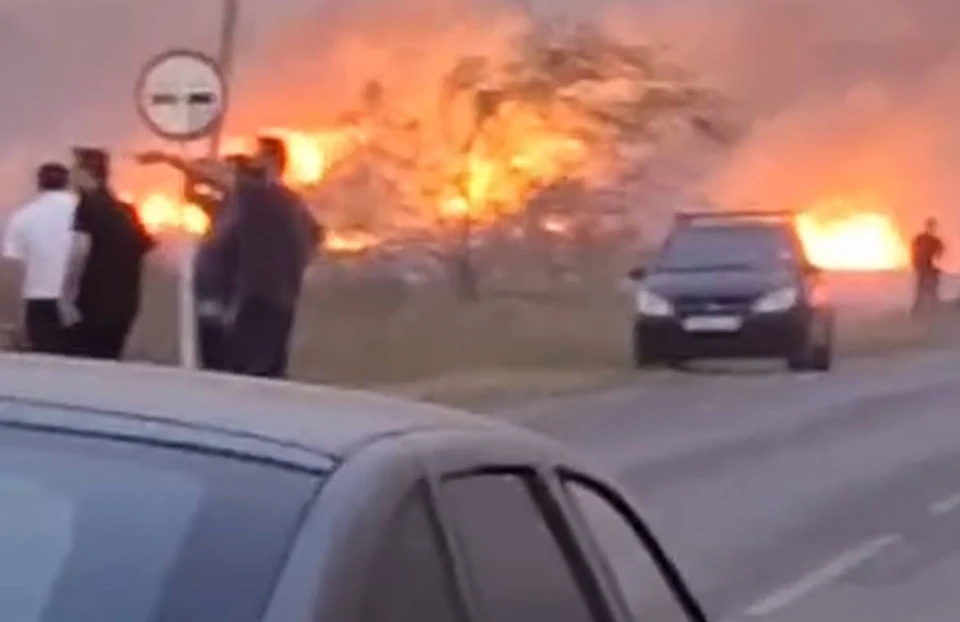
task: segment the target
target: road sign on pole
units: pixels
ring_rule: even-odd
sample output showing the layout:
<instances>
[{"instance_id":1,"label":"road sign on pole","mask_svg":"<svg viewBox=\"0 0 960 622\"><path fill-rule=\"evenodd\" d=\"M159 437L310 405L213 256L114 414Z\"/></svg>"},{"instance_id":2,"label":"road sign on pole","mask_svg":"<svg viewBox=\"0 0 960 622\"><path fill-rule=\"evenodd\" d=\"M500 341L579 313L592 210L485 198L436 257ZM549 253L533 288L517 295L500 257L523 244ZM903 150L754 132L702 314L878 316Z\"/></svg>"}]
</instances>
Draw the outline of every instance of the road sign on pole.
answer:
<instances>
[{"instance_id":1,"label":"road sign on pole","mask_svg":"<svg viewBox=\"0 0 960 622\"><path fill-rule=\"evenodd\" d=\"M215 136L220 127L226 105L227 91L219 63L202 53L191 50L174 49L156 56L145 66L136 86L135 94L137 109L144 122L158 136L185 145L189 142L209 136ZM182 250L179 296L179 346L181 365L188 368L197 368L197 332L193 281L195 246L190 240L186 240Z\"/></svg>"},{"instance_id":2,"label":"road sign on pole","mask_svg":"<svg viewBox=\"0 0 960 622\"><path fill-rule=\"evenodd\" d=\"M136 86L137 109L146 124L155 134L172 141L186 142L202 138L213 133L219 125L226 105L226 87L217 61L200 52L189 50L171 50L153 58L145 67Z\"/></svg>"}]
</instances>

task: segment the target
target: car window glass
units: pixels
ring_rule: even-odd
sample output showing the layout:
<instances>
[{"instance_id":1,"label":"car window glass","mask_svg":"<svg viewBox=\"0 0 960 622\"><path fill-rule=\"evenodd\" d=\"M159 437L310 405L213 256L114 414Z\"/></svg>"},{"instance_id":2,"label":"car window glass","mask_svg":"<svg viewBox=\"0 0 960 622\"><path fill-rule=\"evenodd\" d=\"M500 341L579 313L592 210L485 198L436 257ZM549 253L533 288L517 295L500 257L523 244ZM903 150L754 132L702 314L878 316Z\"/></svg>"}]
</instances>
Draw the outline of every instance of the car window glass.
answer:
<instances>
[{"instance_id":1,"label":"car window glass","mask_svg":"<svg viewBox=\"0 0 960 622\"><path fill-rule=\"evenodd\" d=\"M0 427L0 609L3 619L18 622L72 622L76 620L122 620L126 622L162 622L225 619L247 622L260 619L262 606L283 563L300 514L317 489L319 480L311 475L259 463L186 450L86 436Z\"/></svg>"},{"instance_id":2,"label":"car window glass","mask_svg":"<svg viewBox=\"0 0 960 622\"><path fill-rule=\"evenodd\" d=\"M72 533L75 514L72 504L64 496L24 478L0 474L0 507L4 508L0 521L0 550L19 562L9 569L17 575L7 577L5 572L0 571L0 610L12 620L32 621L41 619L60 570L68 558L72 544Z\"/></svg>"},{"instance_id":3,"label":"car window glass","mask_svg":"<svg viewBox=\"0 0 960 622\"><path fill-rule=\"evenodd\" d=\"M418 490L405 500L394 518L384 531L384 542L375 559L364 607L363 622L460 622L462 618L456 597L454 582L447 565L423 494Z\"/></svg>"},{"instance_id":4,"label":"car window glass","mask_svg":"<svg viewBox=\"0 0 960 622\"><path fill-rule=\"evenodd\" d=\"M524 479L511 475L483 475L451 480L444 485L445 500L449 503L451 520L474 588L482 622L529 622L533 620L556 622L586 622L593 620L587 602L556 537L548 525L528 484Z\"/></svg>"},{"instance_id":5,"label":"car window glass","mask_svg":"<svg viewBox=\"0 0 960 622\"><path fill-rule=\"evenodd\" d=\"M688 617L640 538L620 512L594 491L576 483L569 482L565 485L576 507L583 517L607 563L634 621L689 622Z\"/></svg>"},{"instance_id":6,"label":"car window glass","mask_svg":"<svg viewBox=\"0 0 960 622\"><path fill-rule=\"evenodd\" d=\"M776 227L753 225L734 226L702 226L683 228L673 233L656 261L656 267L661 270L690 270L714 268L735 269L760 269L769 267L771 263L788 262L795 259L792 245L783 231Z\"/></svg>"}]
</instances>

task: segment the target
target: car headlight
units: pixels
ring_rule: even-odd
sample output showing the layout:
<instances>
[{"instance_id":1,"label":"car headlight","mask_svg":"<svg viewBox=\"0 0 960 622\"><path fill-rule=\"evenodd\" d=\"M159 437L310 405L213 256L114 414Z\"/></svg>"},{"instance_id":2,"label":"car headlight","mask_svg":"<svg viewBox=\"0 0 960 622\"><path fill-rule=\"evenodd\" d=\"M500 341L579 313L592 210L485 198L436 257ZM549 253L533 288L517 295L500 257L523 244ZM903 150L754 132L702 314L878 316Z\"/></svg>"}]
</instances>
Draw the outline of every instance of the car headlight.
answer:
<instances>
[{"instance_id":1,"label":"car headlight","mask_svg":"<svg viewBox=\"0 0 960 622\"><path fill-rule=\"evenodd\" d=\"M673 307L666 299L646 289L641 288L637 291L635 299L636 303L636 310L639 315L657 317L664 317L673 315Z\"/></svg>"},{"instance_id":2,"label":"car headlight","mask_svg":"<svg viewBox=\"0 0 960 622\"><path fill-rule=\"evenodd\" d=\"M764 295L757 300L753 305L752 310L757 313L773 313L786 311L793 308L797 303L799 299L799 293L796 287L789 286L775 290Z\"/></svg>"}]
</instances>

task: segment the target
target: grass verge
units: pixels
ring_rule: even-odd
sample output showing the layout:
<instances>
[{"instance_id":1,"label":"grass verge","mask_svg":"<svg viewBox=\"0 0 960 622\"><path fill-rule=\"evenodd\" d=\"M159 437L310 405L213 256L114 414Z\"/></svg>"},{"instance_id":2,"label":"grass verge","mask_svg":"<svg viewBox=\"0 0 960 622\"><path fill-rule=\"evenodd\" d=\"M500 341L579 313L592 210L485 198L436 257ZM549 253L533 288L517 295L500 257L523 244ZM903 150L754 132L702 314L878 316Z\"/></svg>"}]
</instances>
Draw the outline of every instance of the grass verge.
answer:
<instances>
[{"instance_id":1,"label":"grass verge","mask_svg":"<svg viewBox=\"0 0 960 622\"><path fill-rule=\"evenodd\" d=\"M606 289L490 297L473 304L460 304L443 291L425 292L382 283L367 283L362 286L312 287L305 292L292 349L293 376L299 380L373 389L413 398L481 409L530 399L602 389L637 382L659 382L670 374L638 373L630 367L629 328L631 317L628 301ZM924 347L960 344L960 318L946 316L931 327L911 322L903 312L846 312L838 315L838 356L889 355ZM153 270L147 276L141 315L128 348L129 358L172 364L177 360L176 286L169 273Z\"/></svg>"}]
</instances>

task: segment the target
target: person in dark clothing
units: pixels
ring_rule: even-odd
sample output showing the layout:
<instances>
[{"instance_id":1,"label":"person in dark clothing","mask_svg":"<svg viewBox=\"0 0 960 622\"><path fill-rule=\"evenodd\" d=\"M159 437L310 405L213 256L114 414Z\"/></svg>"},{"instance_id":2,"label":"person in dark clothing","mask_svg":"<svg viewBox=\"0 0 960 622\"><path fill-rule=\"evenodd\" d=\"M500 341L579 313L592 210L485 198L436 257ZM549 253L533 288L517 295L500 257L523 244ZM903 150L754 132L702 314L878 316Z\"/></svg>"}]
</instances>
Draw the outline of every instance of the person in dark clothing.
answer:
<instances>
[{"instance_id":1,"label":"person in dark clothing","mask_svg":"<svg viewBox=\"0 0 960 622\"><path fill-rule=\"evenodd\" d=\"M226 363L225 347L226 331L226 309L234 294L236 237L233 233L237 219L236 209L238 201L232 188L224 189L213 188L213 193L191 194L190 198L193 203L202 207L210 219L210 229L199 244L194 261L194 286L196 307L198 348L201 367L210 370L224 370ZM251 159L245 156L235 155L224 159L232 167L235 185L237 176L251 173ZM188 182L189 188L194 186Z\"/></svg>"},{"instance_id":2,"label":"person in dark clothing","mask_svg":"<svg viewBox=\"0 0 960 622\"><path fill-rule=\"evenodd\" d=\"M287 375L288 349L304 273L320 242L321 230L300 197L282 182L287 160L286 147L282 140L271 137L261 137L258 142L258 152L254 161L258 175L241 177L238 187L238 220L236 226L236 293L231 308L227 342L227 369L235 373L257 376L282 378Z\"/></svg>"},{"instance_id":3,"label":"person in dark clothing","mask_svg":"<svg viewBox=\"0 0 960 622\"><path fill-rule=\"evenodd\" d=\"M78 148L74 150L73 181L80 195L73 226L78 246L75 288L75 304L80 317L73 336L76 354L84 357L119 360L139 310L143 261L156 244L137 217L134 207L117 199L109 187L110 167L109 156L100 149Z\"/></svg>"},{"instance_id":4,"label":"person in dark clothing","mask_svg":"<svg viewBox=\"0 0 960 622\"><path fill-rule=\"evenodd\" d=\"M915 294L912 312L915 317L925 316L934 310L939 300L940 261L945 251L945 246L938 234L938 224L935 219L931 218L925 222L924 230L913 239L911 248L912 254L912 263L915 275Z\"/></svg>"},{"instance_id":5,"label":"person in dark clothing","mask_svg":"<svg viewBox=\"0 0 960 622\"><path fill-rule=\"evenodd\" d=\"M225 313L222 359L223 370L246 375L281 378L287 375L288 348L304 272L321 239L322 231L299 196L282 182L287 158L286 147L282 140L271 137L261 137L249 168L238 174L214 160L187 162L176 156L155 152L142 153L137 159L144 165L167 164L183 172L187 179L208 184L228 193L229 198L221 240L229 250L221 255L222 261L211 261L203 252L199 258L201 271L215 265L218 277L210 279L214 285L229 292ZM201 284L208 276L201 275Z\"/></svg>"},{"instance_id":6,"label":"person in dark clothing","mask_svg":"<svg viewBox=\"0 0 960 622\"><path fill-rule=\"evenodd\" d=\"M193 286L194 290L198 348L201 367L205 369L223 371L226 367L226 336L227 308L235 297L237 237L235 232L238 219L241 189L238 182L241 176L253 176L253 159L242 155L229 156L223 160L187 160L179 156L156 151L148 151L137 156L137 162L146 166L163 164L173 168L183 174L189 200L203 209L210 219L211 228L199 245L194 260Z\"/></svg>"}]
</instances>

